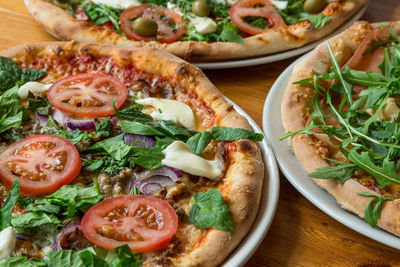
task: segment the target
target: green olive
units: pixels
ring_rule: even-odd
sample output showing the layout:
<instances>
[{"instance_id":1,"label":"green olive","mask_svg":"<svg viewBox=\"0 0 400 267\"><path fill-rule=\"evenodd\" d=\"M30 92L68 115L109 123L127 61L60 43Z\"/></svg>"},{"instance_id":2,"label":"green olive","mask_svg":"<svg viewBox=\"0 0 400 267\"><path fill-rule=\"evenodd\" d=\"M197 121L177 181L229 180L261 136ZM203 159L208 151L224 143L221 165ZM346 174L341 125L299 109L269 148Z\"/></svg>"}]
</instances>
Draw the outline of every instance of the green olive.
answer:
<instances>
[{"instance_id":1,"label":"green olive","mask_svg":"<svg viewBox=\"0 0 400 267\"><path fill-rule=\"evenodd\" d=\"M156 21L150 18L144 17L140 17L135 20L132 24L133 31L136 33L140 36L145 37L152 37L157 35L158 27L158 25Z\"/></svg>"},{"instance_id":2,"label":"green olive","mask_svg":"<svg viewBox=\"0 0 400 267\"><path fill-rule=\"evenodd\" d=\"M192 5L192 11L195 15L203 17L207 17L210 13L211 9L207 3L203 0L196 0Z\"/></svg>"},{"instance_id":3,"label":"green olive","mask_svg":"<svg viewBox=\"0 0 400 267\"><path fill-rule=\"evenodd\" d=\"M308 13L312 14L321 12L325 7L326 5L326 0L306 0L304 4L304 10Z\"/></svg>"}]
</instances>

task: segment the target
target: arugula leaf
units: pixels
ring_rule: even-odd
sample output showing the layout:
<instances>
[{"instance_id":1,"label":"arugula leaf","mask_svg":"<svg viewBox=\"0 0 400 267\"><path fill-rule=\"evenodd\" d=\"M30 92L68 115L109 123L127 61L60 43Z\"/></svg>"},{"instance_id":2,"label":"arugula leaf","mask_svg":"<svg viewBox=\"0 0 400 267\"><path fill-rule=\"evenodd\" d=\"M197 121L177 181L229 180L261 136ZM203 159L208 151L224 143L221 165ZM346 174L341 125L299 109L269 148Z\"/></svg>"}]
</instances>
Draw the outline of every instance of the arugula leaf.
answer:
<instances>
[{"instance_id":1,"label":"arugula leaf","mask_svg":"<svg viewBox=\"0 0 400 267\"><path fill-rule=\"evenodd\" d=\"M0 133L1 133L12 128L15 128L21 125L22 122L23 112L19 112L19 113L13 116L9 117L6 116L8 115L3 115L1 119L0 120Z\"/></svg>"},{"instance_id":2,"label":"arugula leaf","mask_svg":"<svg viewBox=\"0 0 400 267\"><path fill-rule=\"evenodd\" d=\"M357 165L349 163L339 162L341 161L334 161L339 165L335 166L325 166L317 169L313 172L308 175L315 178L324 179L330 179L335 178L339 184L342 184L352 177L354 173L354 171L358 169Z\"/></svg>"},{"instance_id":3,"label":"arugula leaf","mask_svg":"<svg viewBox=\"0 0 400 267\"><path fill-rule=\"evenodd\" d=\"M189 138L187 142L186 143L191 149L195 154L199 155L207 146L211 141L213 137L211 133L206 131L202 132L200 132L193 136Z\"/></svg>"},{"instance_id":4,"label":"arugula leaf","mask_svg":"<svg viewBox=\"0 0 400 267\"><path fill-rule=\"evenodd\" d=\"M120 15L122 12L122 10L117 9L107 6L103 4L96 4L92 3L84 6L83 8L85 12L89 18L91 23L95 25L104 25L106 22L111 21L114 27L119 34L123 34L120 23Z\"/></svg>"},{"instance_id":5,"label":"arugula leaf","mask_svg":"<svg viewBox=\"0 0 400 267\"><path fill-rule=\"evenodd\" d=\"M375 195L371 193L367 192L360 192L357 194L368 197L373 197L373 198L367 205L364 212L365 216L365 220L371 227L375 228L381 213L382 205L387 201L392 201L395 199L394 198L382 196ZM374 208L372 206L375 204Z\"/></svg>"},{"instance_id":6,"label":"arugula leaf","mask_svg":"<svg viewBox=\"0 0 400 267\"><path fill-rule=\"evenodd\" d=\"M1 230L2 230L10 226L11 224L12 211L18 199L20 191L20 181L16 178L13 183L9 193L0 211L1 217L0 216L1 222L0 227L1 225Z\"/></svg>"},{"instance_id":7,"label":"arugula leaf","mask_svg":"<svg viewBox=\"0 0 400 267\"><path fill-rule=\"evenodd\" d=\"M375 165L372 160L368 152L361 152L361 154L358 154L357 149L353 148L349 153L348 158L361 169L369 173L376 178L377 182L383 187L393 184L400 184L400 175L398 175L397 170L395 163L386 159L383 161L383 165L381 168Z\"/></svg>"},{"instance_id":8,"label":"arugula leaf","mask_svg":"<svg viewBox=\"0 0 400 267\"><path fill-rule=\"evenodd\" d=\"M262 141L264 137L262 134L252 132L248 130L237 128L221 127L213 126L210 131L212 135L214 140L221 141L233 141L241 139L249 139L255 141Z\"/></svg>"},{"instance_id":9,"label":"arugula leaf","mask_svg":"<svg viewBox=\"0 0 400 267\"><path fill-rule=\"evenodd\" d=\"M237 43L242 44L244 43L244 39L241 36L231 29L227 27L225 27L220 34L217 39L218 41L225 42L233 42Z\"/></svg>"},{"instance_id":10,"label":"arugula leaf","mask_svg":"<svg viewBox=\"0 0 400 267\"><path fill-rule=\"evenodd\" d=\"M214 228L229 232L234 235L234 227L232 218L220 191L217 189L213 189L206 192L197 193L193 195L194 203L191 209L189 219L189 223L192 224L201 229L206 228Z\"/></svg>"},{"instance_id":11,"label":"arugula leaf","mask_svg":"<svg viewBox=\"0 0 400 267\"><path fill-rule=\"evenodd\" d=\"M315 28L316 29L320 29L324 27L326 23L330 21L331 19L331 17L329 16L325 16L321 13L317 14L319 15L315 15L309 16L305 18L300 19L299 21L308 20Z\"/></svg>"}]
</instances>

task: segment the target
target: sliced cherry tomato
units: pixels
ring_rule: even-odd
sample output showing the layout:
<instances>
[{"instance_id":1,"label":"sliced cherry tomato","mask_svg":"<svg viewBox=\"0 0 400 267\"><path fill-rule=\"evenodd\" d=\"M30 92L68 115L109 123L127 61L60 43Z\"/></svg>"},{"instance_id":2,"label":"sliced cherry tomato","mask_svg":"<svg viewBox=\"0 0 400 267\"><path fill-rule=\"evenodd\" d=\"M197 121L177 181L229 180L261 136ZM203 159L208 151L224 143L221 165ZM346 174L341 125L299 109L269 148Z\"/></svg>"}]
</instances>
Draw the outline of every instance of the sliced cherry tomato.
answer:
<instances>
[{"instance_id":1,"label":"sliced cherry tomato","mask_svg":"<svg viewBox=\"0 0 400 267\"><path fill-rule=\"evenodd\" d=\"M176 40L182 36L186 32L186 28L184 25L184 21L180 15L169 9L165 7L156 5L139 5L127 9L122 12L120 16L120 20L122 29L128 38L139 41L152 41L156 40L162 43L170 43ZM153 37L145 37L141 36L134 32L132 25L132 21L136 18L140 17L144 17L151 18L157 22L158 27L157 36Z\"/></svg>"},{"instance_id":2,"label":"sliced cherry tomato","mask_svg":"<svg viewBox=\"0 0 400 267\"><path fill-rule=\"evenodd\" d=\"M6 185L11 186L15 179L20 179L20 189L21 193L31 196L41 196L50 194L56 191L63 185L68 184L79 174L81 167L81 162L79 153L73 144L61 137L50 135L38 135L31 136L16 142L10 146L0 154L0 177Z\"/></svg>"},{"instance_id":3,"label":"sliced cherry tomato","mask_svg":"<svg viewBox=\"0 0 400 267\"><path fill-rule=\"evenodd\" d=\"M286 25L279 13L272 5L269 0L240 0L231 7L229 12L231 20L237 27L243 31L254 35L263 33L268 31L274 28L281 27L285 27ZM253 26L244 21L243 19L248 16L265 18L271 26L264 28Z\"/></svg>"},{"instance_id":4,"label":"sliced cherry tomato","mask_svg":"<svg viewBox=\"0 0 400 267\"><path fill-rule=\"evenodd\" d=\"M98 74L88 73L86 74L80 74L66 77L53 84L48 91L47 96L52 105L57 108L68 113L81 116L92 117L101 117L114 114L113 103L114 98L116 108L120 108L126 100L128 93L126 86L116 78L106 74Z\"/></svg>"},{"instance_id":5,"label":"sliced cherry tomato","mask_svg":"<svg viewBox=\"0 0 400 267\"><path fill-rule=\"evenodd\" d=\"M154 197L143 195L125 195L106 199L89 209L85 214L81 223L83 232L87 238L89 240L97 245L109 250L113 250L116 247L126 244L134 251L144 253L160 249L167 245L177 230L178 222L178 218L173 208L165 201Z\"/></svg>"}]
</instances>

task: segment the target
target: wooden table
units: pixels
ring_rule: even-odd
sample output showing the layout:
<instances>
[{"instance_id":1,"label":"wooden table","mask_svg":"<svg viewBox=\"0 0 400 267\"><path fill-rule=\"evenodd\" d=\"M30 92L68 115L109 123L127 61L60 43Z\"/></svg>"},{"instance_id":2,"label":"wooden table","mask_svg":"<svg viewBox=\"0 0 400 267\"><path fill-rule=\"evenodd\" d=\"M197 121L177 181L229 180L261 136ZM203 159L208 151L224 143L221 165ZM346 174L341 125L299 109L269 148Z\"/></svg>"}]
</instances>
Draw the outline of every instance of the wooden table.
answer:
<instances>
[{"instance_id":1,"label":"wooden table","mask_svg":"<svg viewBox=\"0 0 400 267\"><path fill-rule=\"evenodd\" d=\"M400 266L400 252L387 246L381 244L350 229L325 214L301 195L281 174L281 185L279 202L272 225L266 237L256 252L245 266L361 266L365 267L392 266ZM280 74L295 58L287 60L253 67L223 70L205 71L210 80L228 97L244 109L251 115L260 126L262 125L262 114L264 102L273 83ZM2 49L21 44L57 40L37 25L26 10L22 0L0 0L0 49ZM400 19L400 2L396 0L371 0L370 6L362 18L369 21L383 21Z\"/></svg>"}]
</instances>

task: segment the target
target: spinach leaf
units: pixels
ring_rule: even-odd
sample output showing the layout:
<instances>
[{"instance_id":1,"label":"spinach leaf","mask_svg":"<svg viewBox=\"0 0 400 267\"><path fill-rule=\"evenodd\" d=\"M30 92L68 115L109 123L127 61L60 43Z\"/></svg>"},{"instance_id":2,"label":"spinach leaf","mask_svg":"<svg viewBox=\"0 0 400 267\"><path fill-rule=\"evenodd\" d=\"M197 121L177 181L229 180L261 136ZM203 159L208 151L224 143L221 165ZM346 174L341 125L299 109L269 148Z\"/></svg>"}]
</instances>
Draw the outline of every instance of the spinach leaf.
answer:
<instances>
[{"instance_id":1,"label":"spinach leaf","mask_svg":"<svg viewBox=\"0 0 400 267\"><path fill-rule=\"evenodd\" d=\"M213 189L206 192L197 193L193 195L194 203L191 209L189 219L189 223L192 224L201 229L206 228L214 228L230 232L232 234L234 234L234 227L232 218L220 191L217 189Z\"/></svg>"},{"instance_id":2,"label":"spinach leaf","mask_svg":"<svg viewBox=\"0 0 400 267\"><path fill-rule=\"evenodd\" d=\"M0 211L1 217L0 216L1 222L0 227L1 225L1 230L2 230L10 226L11 224L12 211L18 199L20 191L20 181L16 178L13 183L9 193Z\"/></svg>"},{"instance_id":3,"label":"spinach leaf","mask_svg":"<svg viewBox=\"0 0 400 267\"><path fill-rule=\"evenodd\" d=\"M248 130L236 128L223 127L219 127L213 126L210 131L212 135L214 140L221 141L233 141L241 139L249 139L255 141L262 141L264 137L262 134L252 132Z\"/></svg>"},{"instance_id":4,"label":"spinach leaf","mask_svg":"<svg viewBox=\"0 0 400 267\"><path fill-rule=\"evenodd\" d=\"M199 155L207 146L211 141L213 137L211 133L207 131L203 131L205 132L200 132L193 136L189 138L187 142L186 143L191 149L195 154Z\"/></svg>"},{"instance_id":5,"label":"spinach leaf","mask_svg":"<svg viewBox=\"0 0 400 267\"><path fill-rule=\"evenodd\" d=\"M339 184L342 184L352 177L354 173L354 171L358 169L357 165L349 163L339 162L341 161L334 161L339 165L335 166L326 166L319 168L315 171L309 174L309 176L316 178L323 179L330 179L335 178Z\"/></svg>"},{"instance_id":6,"label":"spinach leaf","mask_svg":"<svg viewBox=\"0 0 400 267\"><path fill-rule=\"evenodd\" d=\"M382 196L375 195L367 192L360 192L357 194L368 197L373 197L373 198L367 205L364 212L365 216L365 220L371 227L375 228L381 213L382 206L386 201L390 201L394 200L394 198ZM375 204L374 208L372 206Z\"/></svg>"}]
</instances>

